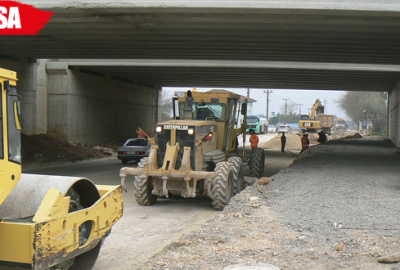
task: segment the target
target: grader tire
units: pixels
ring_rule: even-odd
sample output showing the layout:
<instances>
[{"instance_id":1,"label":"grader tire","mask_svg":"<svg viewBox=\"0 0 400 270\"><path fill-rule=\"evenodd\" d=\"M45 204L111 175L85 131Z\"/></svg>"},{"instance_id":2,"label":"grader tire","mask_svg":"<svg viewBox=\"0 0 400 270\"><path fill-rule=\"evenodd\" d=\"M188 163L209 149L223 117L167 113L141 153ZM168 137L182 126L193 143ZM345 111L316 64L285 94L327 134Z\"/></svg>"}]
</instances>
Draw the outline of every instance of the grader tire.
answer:
<instances>
[{"instance_id":1,"label":"grader tire","mask_svg":"<svg viewBox=\"0 0 400 270\"><path fill-rule=\"evenodd\" d=\"M216 176L212 182L212 202L214 210L222 210L229 201L234 194L234 189L233 185L234 179L234 173L233 164L226 162L219 162L216 166L215 170Z\"/></svg>"},{"instance_id":2,"label":"grader tire","mask_svg":"<svg viewBox=\"0 0 400 270\"><path fill-rule=\"evenodd\" d=\"M235 195L241 192L244 188L244 173L243 162L241 158L236 156L235 157L231 157L226 161L232 164L234 171L234 193Z\"/></svg>"},{"instance_id":3,"label":"grader tire","mask_svg":"<svg viewBox=\"0 0 400 270\"><path fill-rule=\"evenodd\" d=\"M250 161L250 176L255 178L259 178L263 176L264 172L265 154L264 150L260 148L256 148L252 153Z\"/></svg>"},{"instance_id":4,"label":"grader tire","mask_svg":"<svg viewBox=\"0 0 400 270\"><path fill-rule=\"evenodd\" d=\"M139 205L144 205L146 206L155 204L157 200L157 196L156 196L151 193L152 191L152 177L148 177L144 178L139 176L135 176L134 183L134 191L136 200ZM148 161L148 157L142 159L141 160L138 164L139 169L140 168L145 168L147 165Z\"/></svg>"}]
</instances>

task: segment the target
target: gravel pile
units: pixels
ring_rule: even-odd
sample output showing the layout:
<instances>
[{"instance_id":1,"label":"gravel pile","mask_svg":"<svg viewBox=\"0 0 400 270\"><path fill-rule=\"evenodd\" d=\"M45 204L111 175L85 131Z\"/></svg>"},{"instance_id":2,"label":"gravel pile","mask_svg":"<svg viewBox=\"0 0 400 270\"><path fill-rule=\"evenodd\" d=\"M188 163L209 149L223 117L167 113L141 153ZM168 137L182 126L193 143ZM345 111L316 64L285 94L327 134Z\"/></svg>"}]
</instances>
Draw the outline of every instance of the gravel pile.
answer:
<instances>
[{"instance_id":1,"label":"gravel pile","mask_svg":"<svg viewBox=\"0 0 400 270\"><path fill-rule=\"evenodd\" d=\"M300 150L301 148L301 136L296 133L292 133L294 134L285 134L286 138L286 141L285 150ZM260 143L258 147L265 149L281 149L281 135L279 134L275 136L275 137L264 143Z\"/></svg>"},{"instance_id":2,"label":"gravel pile","mask_svg":"<svg viewBox=\"0 0 400 270\"><path fill-rule=\"evenodd\" d=\"M377 261L383 256L399 251L400 243L399 205L400 173L400 155L396 153L396 147L388 140L347 139L330 141L322 145L318 145L303 153L289 168L273 176L274 180L266 185L255 184L231 199L230 203L219 215L191 233L174 242L139 269L221 269L236 264L254 266L260 263L272 264L282 269L400 269L400 264L382 264Z\"/></svg>"}]
</instances>

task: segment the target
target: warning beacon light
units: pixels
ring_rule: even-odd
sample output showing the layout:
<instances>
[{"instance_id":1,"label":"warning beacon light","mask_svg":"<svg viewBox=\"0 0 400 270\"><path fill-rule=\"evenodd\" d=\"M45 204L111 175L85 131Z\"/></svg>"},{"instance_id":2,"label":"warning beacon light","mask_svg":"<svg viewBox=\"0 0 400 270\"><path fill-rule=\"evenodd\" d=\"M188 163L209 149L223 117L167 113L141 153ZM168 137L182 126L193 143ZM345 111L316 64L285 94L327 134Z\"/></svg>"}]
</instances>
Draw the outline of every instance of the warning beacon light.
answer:
<instances>
[{"instance_id":1,"label":"warning beacon light","mask_svg":"<svg viewBox=\"0 0 400 270\"><path fill-rule=\"evenodd\" d=\"M209 132L204 138L203 136L202 142L207 142L208 141L213 137L214 133L213 132Z\"/></svg>"},{"instance_id":2,"label":"warning beacon light","mask_svg":"<svg viewBox=\"0 0 400 270\"><path fill-rule=\"evenodd\" d=\"M150 137L139 127L136 132L139 134L139 137L144 139L146 140Z\"/></svg>"}]
</instances>

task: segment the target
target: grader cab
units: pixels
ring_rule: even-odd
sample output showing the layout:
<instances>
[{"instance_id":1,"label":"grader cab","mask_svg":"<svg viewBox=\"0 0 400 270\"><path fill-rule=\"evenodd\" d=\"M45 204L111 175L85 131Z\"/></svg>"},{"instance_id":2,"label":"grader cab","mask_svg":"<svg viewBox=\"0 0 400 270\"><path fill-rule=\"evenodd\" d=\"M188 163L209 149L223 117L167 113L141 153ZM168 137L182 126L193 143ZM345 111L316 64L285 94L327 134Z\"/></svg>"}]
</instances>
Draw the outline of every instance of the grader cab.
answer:
<instances>
[{"instance_id":1,"label":"grader cab","mask_svg":"<svg viewBox=\"0 0 400 270\"><path fill-rule=\"evenodd\" d=\"M158 123L156 127L156 138L148 138L152 144L149 156L140 161L137 168L121 168L120 173L123 188L126 192L125 183L126 175L134 175L134 190L137 202L142 205L153 205L160 196L168 197L170 193L179 193L183 197L194 197L198 194L206 193L212 200L213 207L217 210L222 210L232 196L240 192L244 187L243 159L237 155L238 135L242 133L245 135L246 125L239 127L239 118L242 113L246 119L246 106L240 106L239 95L232 93L215 93L209 92L201 93L188 91L174 98L174 120ZM263 175L264 161L264 152L261 148L252 153L250 168L255 178ZM143 138L148 135L139 130Z\"/></svg>"}]
</instances>

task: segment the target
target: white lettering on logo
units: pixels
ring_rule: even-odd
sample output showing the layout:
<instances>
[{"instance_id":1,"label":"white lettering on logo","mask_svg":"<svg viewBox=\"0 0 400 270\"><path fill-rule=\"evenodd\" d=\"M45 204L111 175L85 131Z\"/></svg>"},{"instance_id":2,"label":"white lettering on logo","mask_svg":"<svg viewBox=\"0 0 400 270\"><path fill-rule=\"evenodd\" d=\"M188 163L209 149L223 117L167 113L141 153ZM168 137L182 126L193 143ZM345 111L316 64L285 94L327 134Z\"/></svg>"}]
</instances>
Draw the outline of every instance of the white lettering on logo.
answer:
<instances>
[{"instance_id":1,"label":"white lettering on logo","mask_svg":"<svg viewBox=\"0 0 400 270\"><path fill-rule=\"evenodd\" d=\"M170 130L168 129L183 130L188 130L188 126L180 125L164 125L164 129Z\"/></svg>"},{"instance_id":2,"label":"white lettering on logo","mask_svg":"<svg viewBox=\"0 0 400 270\"><path fill-rule=\"evenodd\" d=\"M4 28L13 29L19 29L21 28L21 24L19 11L18 7L10 7L9 13L6 7L1 7L0 5L0 29L6 29ZM2 14L7 14L8 12L8 18L4 15Z\"/></svg>"}]
</instances>

